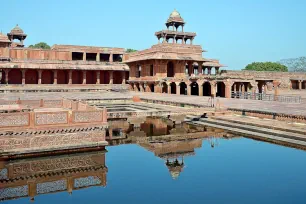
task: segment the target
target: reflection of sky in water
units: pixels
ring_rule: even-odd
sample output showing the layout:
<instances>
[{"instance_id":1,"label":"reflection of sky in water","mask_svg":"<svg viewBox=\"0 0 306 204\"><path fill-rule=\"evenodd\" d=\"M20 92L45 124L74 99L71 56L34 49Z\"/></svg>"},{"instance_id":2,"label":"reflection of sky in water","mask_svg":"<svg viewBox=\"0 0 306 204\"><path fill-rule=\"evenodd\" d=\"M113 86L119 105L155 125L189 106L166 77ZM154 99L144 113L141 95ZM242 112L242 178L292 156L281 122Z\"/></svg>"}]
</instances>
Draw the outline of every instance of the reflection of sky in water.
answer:
<instances>
[{"instance_id":1,"label":"reflection of sky in water","mask_svg":"<svg viewBox=\"0 0 306 204\"><path fill-rule=\"evenodd\" d=\"M35 203L134 203L236 203L261 203L306 203L306 152L303 151L243 138L228 140L219 140L219 145L212 149L208 141L203 141L203 147L196 149L196 155L183 158L185 166L177 179L172 179L164 160L157 158L154 154L137 145L122 145L106 148L110 151L106 154L106 164L108 168L106 187L93 187L75 191L70 195L66 192L36 196ZM28 203L30 198L22 198L17 200L7 201L7 203Z\"/></svg>"}]
</instances>

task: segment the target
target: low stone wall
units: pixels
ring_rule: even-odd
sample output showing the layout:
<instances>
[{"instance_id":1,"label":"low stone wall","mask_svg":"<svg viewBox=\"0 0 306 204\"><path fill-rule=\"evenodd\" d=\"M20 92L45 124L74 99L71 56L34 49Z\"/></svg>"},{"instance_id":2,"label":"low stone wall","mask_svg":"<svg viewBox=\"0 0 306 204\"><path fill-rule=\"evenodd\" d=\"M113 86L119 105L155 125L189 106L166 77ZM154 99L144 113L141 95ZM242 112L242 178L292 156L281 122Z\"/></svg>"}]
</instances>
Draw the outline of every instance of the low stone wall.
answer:
<instances>
[{"instance_id":1,"label":"low stone wall","mask_svg":"<svg viewBox=\"0 0 306 204\"><path fill-rule=\"evenodd\" d=\"M262 111L254 110L242 109L238 109L230 108L227 110L229 110L235 113L241 113L242 115L249 116L257 117L261 118L274 119L282 121L294 122L301 123L306 123L306 116L298 115L284 114L272 112Z\"/></svg>"},{"instance_id":2,"label":"low stone wall","mask_svg":"<svg viewBox=\"0 0 306 204\"><path fill-rule=\"evenodd\" d=\"M8 113L0 113L0 130L6 130L13 127L16 128L37 128L55 126L72 126L86 124L107 124L107 114L106 110L97 109L86 104L78 101L71 101L64 99L60 100L27 100L29 101L17 100L16 102L12 101L7 101L7 104L21 104L24 106L28 106L32 108L27 112L21 112L22 109L18 110L14 109L15 112L9 113L10 110L7 110ZM53 109L55 108L64 108L62 109ZM43 111L40 111L41 107Z\"/></svg>"}]
</instances>

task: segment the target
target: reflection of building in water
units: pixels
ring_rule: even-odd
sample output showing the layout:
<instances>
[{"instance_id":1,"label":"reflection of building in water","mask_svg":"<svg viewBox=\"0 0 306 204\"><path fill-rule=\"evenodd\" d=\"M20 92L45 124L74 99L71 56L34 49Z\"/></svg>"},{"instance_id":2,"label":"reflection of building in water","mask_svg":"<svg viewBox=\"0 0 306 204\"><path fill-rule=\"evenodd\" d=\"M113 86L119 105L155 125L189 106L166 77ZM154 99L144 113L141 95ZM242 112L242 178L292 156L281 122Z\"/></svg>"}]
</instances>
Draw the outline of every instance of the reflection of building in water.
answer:
<instances>
[{"instance_id":1,"label":"reflection of building in water","mask_svg":"<svg viewBox=\"0 0 306 204\"><path fill-rule=\"evenodd\" d=\"M152 152L157 156L165 160L165 163L173 179L174 179L178 178L184 167L184 157L189 156L195 155L195 148L200 148L202 145L202 139L189 139L173 141L170 141L166 139L164 140L152 141L144 143L140 143L140 147L141 146L148 150Z\"/></svg>"},{"instance_id":2,"label":"reflection of building in water","mask_svg":"<svg viewBox=\"0 0 306 204\"><path fill-rule=\"evenodd\" d=\"M106 175L108 170L105 164L105 150L97 152L89 152L74 154L70 154L47 157L43 157L6 161L0 161L0 200L14 199L24 197L31 197L31 201L35 199L33 198L38 195L66 191L71 194L73 190L77 190L94 186L106 186Z\"/></svg>"}]
</instances>

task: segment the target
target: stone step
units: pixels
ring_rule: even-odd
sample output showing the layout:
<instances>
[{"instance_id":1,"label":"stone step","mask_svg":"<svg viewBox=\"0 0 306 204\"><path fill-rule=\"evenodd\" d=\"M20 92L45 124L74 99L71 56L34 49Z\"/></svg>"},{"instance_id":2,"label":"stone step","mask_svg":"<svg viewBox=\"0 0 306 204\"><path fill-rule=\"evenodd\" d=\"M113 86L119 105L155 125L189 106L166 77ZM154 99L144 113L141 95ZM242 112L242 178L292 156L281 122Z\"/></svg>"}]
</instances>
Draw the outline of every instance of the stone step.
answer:
<instances>
[{"instance_id":1,"label":"stone step","mask_svg":"<svg viewBox=\"0 0 306 204\"><path fill-rule=\"evenodd\" d=\"M235 123L245 125L250 125L259 127L264 128L266 128L270 129L283 131L293 133L301 134L306 136L306 131L297 129L293 129L284 127L272 126L274 127L269 126L271 125L259 124L253 121L243 121L237 120L221 117L212 117L212 119Z\"/></svg>"},{"instance_id":2,"label":"stone step","mask_svg":"<svg viewBox=\"0 0 306 204\"><path fill-rule=\"evenodd\" d=\"M232 122L228 122L220 120L210 119L200 119L201 122L211 123L212 124L221 125L227 127L235 128L243 130L270 135L280 137L292 139L296 140L305 141L306 143L306 139L305 135L300 134L296 133L288 132L266 128L250 125L245 125Z\"/></svg>"},{"instance_id":3,"label":"stone step","mask_svg":"<svg viewBox=\"0 0 306 204\"><path fill-rule=\"evenodd\" d=\"M223 125L216 124L208 122L198 121L196 121L191 123L198 125L208 126L220 129L226 130L233 133L237 134L237 133L247 137L249 136L253 138L263 139L264 140L282 142L280 143L302 146L302 147L306 147L306 143L305 141L288 138L271 135L257 132L246 130L242 130L244 129L230 127Z\"/></svg>"}]
</instances>

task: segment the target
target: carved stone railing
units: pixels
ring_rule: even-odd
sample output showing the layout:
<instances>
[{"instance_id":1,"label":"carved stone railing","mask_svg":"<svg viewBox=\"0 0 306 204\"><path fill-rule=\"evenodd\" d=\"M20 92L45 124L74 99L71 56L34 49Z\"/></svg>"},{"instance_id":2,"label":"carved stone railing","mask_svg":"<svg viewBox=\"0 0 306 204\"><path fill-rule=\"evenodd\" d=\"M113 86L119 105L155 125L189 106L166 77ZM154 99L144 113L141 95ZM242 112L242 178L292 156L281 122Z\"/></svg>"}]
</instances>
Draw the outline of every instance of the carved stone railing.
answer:
<instances>
[{"instance_id":1,"label":"carved stone railing","mask_svg":"<svg viewBox=\"0 0 306 204\"><path fill-rule=\"evenodd\" d=\"M275 101L287 103L301 103L302 101L302 100L301 96L282 95L278 95L261 93L243 92L232 92L231 95L232 98L241 99L259 100L268 101Z\"/></svg>"}]
</instances>

